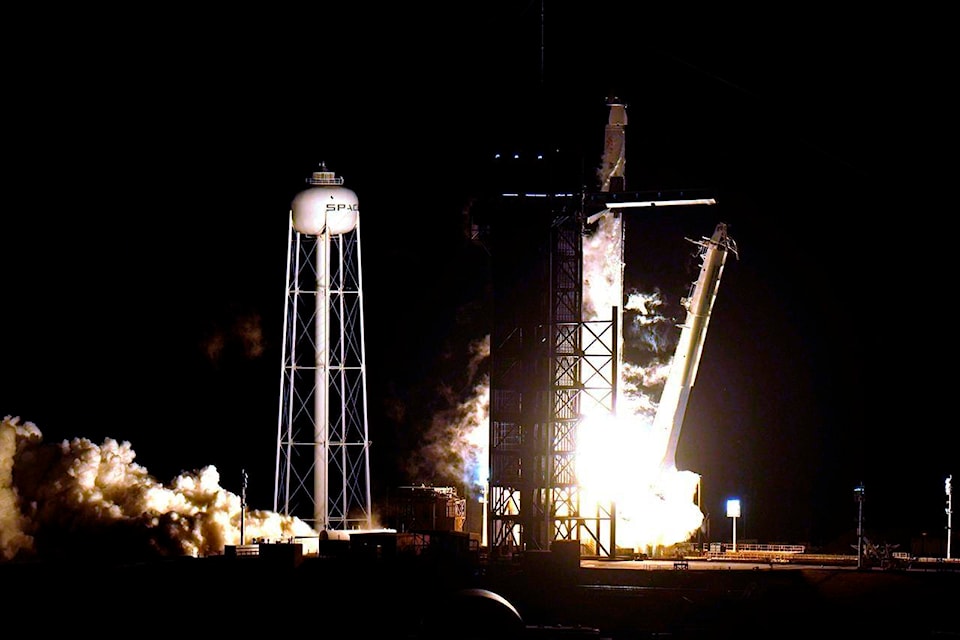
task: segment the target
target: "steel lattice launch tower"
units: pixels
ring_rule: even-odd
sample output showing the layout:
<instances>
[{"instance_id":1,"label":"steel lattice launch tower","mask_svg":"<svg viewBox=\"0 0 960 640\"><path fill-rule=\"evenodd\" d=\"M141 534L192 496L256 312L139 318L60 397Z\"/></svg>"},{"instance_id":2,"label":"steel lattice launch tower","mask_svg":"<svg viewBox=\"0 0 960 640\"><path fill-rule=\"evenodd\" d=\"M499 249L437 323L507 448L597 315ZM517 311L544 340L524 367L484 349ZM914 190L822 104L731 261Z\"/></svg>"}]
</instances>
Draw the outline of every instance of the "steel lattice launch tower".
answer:
<instances>
[{"instance_id":1,"label":"steel lattice launch tower","mask_svg":"<svg viewBox=\"0 0 960 640\"><path fill-rule=\"evenodd\" d=\"M342 187L343 180L322 166L306 180L310 186L293 197L290 214L276 466L274 511L306 520L316 531L372 528L362 287L358 197L352 190Z\"/></svg>"},{"instance_id":2,"label":"steel lattice launch tower","mask_svg":"<svg viewBox=\"0 0 960 640\"><path fill-rule=\"evenodd\" d=\"M473 205L473 214L489 216L488 244L493 255L495 325L491 336L490 465L487 535L490 547L506 555L517 549L548 550L555 541L579 541L581 547L598 556L616 556L618 520L625 521L612 494L587 498L578 478L577 459L581 427L585 417L618 416L623 388L630 383L623 374L624 252L628 212L646 208L715 206L714 195L698 190L635 192L625 189L626 104L615 97L608 100L609 113L602 162L597 174L599 190L565 191L550 183L544 191L510 189ZM694 381L722 271L728 253L736 253L736 244L726 235L727 225L720 223L711 237L694 243L701 247L701 274L688 297L681 301L688 312L670 373L656 410L654 451L665 466L673 467L677 442Z\"/></svg>"}]
</instances>

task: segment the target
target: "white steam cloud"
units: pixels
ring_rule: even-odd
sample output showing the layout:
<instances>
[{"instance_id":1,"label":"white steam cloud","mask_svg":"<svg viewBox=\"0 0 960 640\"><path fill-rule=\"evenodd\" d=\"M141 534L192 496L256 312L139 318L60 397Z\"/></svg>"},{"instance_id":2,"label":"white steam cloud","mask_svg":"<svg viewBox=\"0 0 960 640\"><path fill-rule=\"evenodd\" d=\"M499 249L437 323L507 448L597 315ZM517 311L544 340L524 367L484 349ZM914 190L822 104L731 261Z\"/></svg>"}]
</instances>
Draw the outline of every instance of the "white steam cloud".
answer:
<instances>
[{"instance_id":1,"label":"white steam cloud","mask_svg":"<svg viewBox=\"0 0 960 640\"><path fill-rule=\"evenodd\" d=\"M418 482L434 484L463 484L466 490L478 494L488 479L489 397L489 378L487 374L478 374L481 364L490 354L490 340L488 336L472 343L469 348L470 358L467 368L471 387L465 397L458 399L451 389L445 388L440 391L449 401L450 406L434 415L429 428L422 438L419 450L412 455L408 464L407 473Z\"/></svg>"},{"instance_id":2,"label":"white steam cloud","mask_svg":"<svg viewBox=\"0 0 960 640\"><path fill-rule=\"evenodd\" d=\"M0 424L0 562L33 557L55 557L59 555L140 558L218 555L229 545L240 544L242 518L245 538L278 540L318 535L304 520L258 509L244 511L241 498L221 487L218 470L212 466L178 476L167 487L157 481L136 460L130 443L107 439L100 446L83 437L45 444L41 432L34 423L7 415Z\"/></svg>"},{"instance_id":3,"label":"white steam cloud","mask_svg":"<svg viewBox=\"0 0 960 640\"><path fill-rule=\"evenodd\" d=\"M216 364L229 352L236 354L244 359L257 359L265 353L265 340L263 334L261 317L256 313L245 313L232 318L226 326L219 325L213 326L204 339L202 348L209 361Z\"/></svg>"},{"instance_id":4,"label":"white steam cloud","mask_svg":"<svg viewBox=\"0 0 960 640\"><path fill-rule=\"evenodd\" d=\"M619 216L610 214L601 216L597 228L588 236L583 239L583 288L582 315L585 320L609 319L612 307L622 307L622 283L623 269L621 236L622 230L622 222Z\"/></svg>"}]
</instances>

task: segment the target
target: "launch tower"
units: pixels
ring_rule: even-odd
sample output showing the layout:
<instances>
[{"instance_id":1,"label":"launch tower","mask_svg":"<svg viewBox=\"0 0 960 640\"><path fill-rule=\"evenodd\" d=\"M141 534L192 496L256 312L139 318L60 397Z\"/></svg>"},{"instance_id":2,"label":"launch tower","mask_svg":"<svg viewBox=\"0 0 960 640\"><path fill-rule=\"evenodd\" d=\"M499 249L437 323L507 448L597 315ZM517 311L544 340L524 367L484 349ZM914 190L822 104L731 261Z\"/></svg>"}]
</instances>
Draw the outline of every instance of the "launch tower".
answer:
<instances>
[{"instance_id":1,"label":"launch tower","mask_svg":"<svg viewBox=\"0 0 960 640\"><path fill-rule=\"evenodd\" d=\"M617 512L616 503L585 505L576 474L578 429L586 411L616 415L622 332L622 276L624 213L635 208L716 204L707 192L628 192L624 190L626 106L619 100L611 100L602 166L598 173L599 191L508 192L492 198L486 211L478 204L474 209L490 216L495 324L491 338L490 439L490 473L487 506L487 536L492 553L508 554L514 550L547 550L555 540L577 540L601 557L617 554ZM674 373L674 391L663 408L671 463L709 316L726 251L734 248L721 224L717 236L704 243L704 270L710 272L691 291L688 322L695 321L682 346L683 374ZM620 258L621 272L606 274L619 284L620 296L604 308L585 309L584 238L601 219L616 228L617 246L611 248L612 258Z\"/></svg>"},{"instance_id":2,"label":"launch tower","mask_svg":"<svg viewBox=\"0 0 960 640\"><path fill-rule=\"evenodd\" d=\"M588 394L600 402L612 403L616 361L610 347L617 342L612 321L594 323L588 331L582 319L582 202L578 194L507 194L492 204L495 218L492 231L495 325L491 339L490 468L488 507L488 540L492 551L547 550L554 540L572 540L595 535L603 522L610 523L612 514L606 512L583 514L580 509L575 469L576 440L581 403ZM594 382L590 387L582 382L589 364L584 352L593 353ZM507 227L519 217L526 219L522 227Z\"/></svg>"},{"instance_id":3,"label":"launch tower","mask_svg":"<svg viewBox=\"0 0 960 640\"><path fill-rule=\"evenodd\" d=\"M290 214L275 483L274 510L285 515L296 516L311 524L316 531L372 528L363 307L358 199L353 191L342 186L343 180L322 166L307 179L309 186L293 198Z\"/></svg>"}]
</instances>

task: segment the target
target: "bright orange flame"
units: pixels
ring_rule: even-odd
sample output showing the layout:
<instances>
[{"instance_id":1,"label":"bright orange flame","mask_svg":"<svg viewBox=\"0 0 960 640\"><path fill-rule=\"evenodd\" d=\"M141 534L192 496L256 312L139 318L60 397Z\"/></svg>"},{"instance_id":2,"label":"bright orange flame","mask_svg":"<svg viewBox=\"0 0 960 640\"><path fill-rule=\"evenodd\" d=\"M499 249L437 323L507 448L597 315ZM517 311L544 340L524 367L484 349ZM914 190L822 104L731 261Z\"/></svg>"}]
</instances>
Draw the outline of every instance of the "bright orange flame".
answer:
<instances>
[{"instance_id":1,"label":"bright orange flame","mask_svg":"<svg viewBox=\"0 0 960 640\"><path fill-rule=\"evenodd\" d=\"M617 521L617 545L641 551L688 540L703 522L703 514L694 502L700 476L693 472L661 467L663 443L650 429L650 424L639 417L623 418L607 414L584 418L579 425L576 464L582 511L587 514L602 506L616 505Z\"/></svg>"},{"instance_id":2,"label":"bright orange flame","mask_svg":"<svg viewBox=\"0 0 960 640\"><path fill-rule=\"evenodd\" d=\"M669 368L654 362L645 370L634 363L623 363L621 349L617 400L618 416L599 406L580 406L584 416L578 427L576 466L582 513L615 504L617 517L617 546L643 550L687 541L702 524L703 514L693 500L698 491L700 475L662 466L666 445L666 434L653 432L653 422L658 404L643 392L643 387L666 375ZM599 309L609 309L611 301L623 305L622 262L621 222L618 216L606 215L600 218L597 231L584 242L584 305L585 321L601 319Z\"/></svg>"}]
</instances>

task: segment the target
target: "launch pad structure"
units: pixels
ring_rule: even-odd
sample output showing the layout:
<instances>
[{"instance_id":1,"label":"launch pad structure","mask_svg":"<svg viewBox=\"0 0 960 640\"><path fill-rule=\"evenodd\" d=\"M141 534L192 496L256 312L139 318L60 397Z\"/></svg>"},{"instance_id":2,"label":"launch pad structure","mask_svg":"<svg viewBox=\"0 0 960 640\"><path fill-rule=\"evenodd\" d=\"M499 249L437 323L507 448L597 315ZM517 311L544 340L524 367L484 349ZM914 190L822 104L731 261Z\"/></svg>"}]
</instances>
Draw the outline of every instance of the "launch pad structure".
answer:
<instances>
[{"instance_id":1,"label":"launch pad structure","mask_svg":"<svg viewBox=\"0 0 960 640\"><path fill-rule=\"evenodd\" d=\"M617 504L585 500L576 472L578 433L587 411L615 416L621 390L624 218L634 208L710 206L717 200L705 192L628 192L624 182L626 106L615 99L610 106L598 191L504 191L477 200L470 211L477 221L487 216L483 240L492 258L493 323L490 337L489 472L484 500L484 540L491 556L550 549L558 541L579 541L581 550L599 557L617 557ZM291 209L277 444L274 511L303 519L317 531L372 528L358 203L355 194L323 166L308 179L310 186L295 197ZM680 300L687 313L653 427L663 432L664 463L671 466L726 256L738 250L721 222L711 236L695 242L700 248L701 272L688 297ZM620 270L611 276L619 287L619 299L603 310L591 298L589 318L585 299L584 240L599 223L613 224L620 238L608 248Z\"/></svg>"},{"instance_id":2,"label":"launch pad structure","mask_svg":"<svg viewBox=\"0 0 960 640\"><path fill-rule=\"evenodd\" d=\"M493 257L494 327L491 337L489 464L486 537L492 557L530 550L550 550L555 541L579 541L581 549L599 557L617 556L617 504L584 504L576 470L578 430L587 407L616 416L622 330L621 305L613 304L607 317L584 317L584 237L601 216L611 216L620 222L620 285L622 293L623 213L633 208L675 206L710 206L717 201L705 192L644 193L624 191L626 105L614 100L610 105L599 191L521 193L513 191L492 197L478 215L488 215L489 249ZM664 389L671 391L658 408L657 427L663 429L670 448L665 458L671 465L687 400L694 381L709 318L726 255L737 251L722 222L711 237L701 241L701 273L688 298L681 300L687 312L671 374Z\"/></svg>"},{"instance_id":3,"label":"launch pad structure","mask_svg":"<svg viewBox=\"0 0 960 640\"><path fill-rule=\"evenodd\" d=\"M541 197L504 197L495 206L502 220L523 216L533 236L515 232L502 237L496 233L498 225L493 223L493 270L496 324L491 339L491 358L488 535L490 553L506 555L523 550L549 550L552 541L591 538L609 555L612 550L603 541L603 531L615 528L616 518L613 509L581 514L575 468L577 433L582 397L588 393L612 412L616 389L616 325L614 321L585 324L582 319L582 200L577 194L552 194ZM582 384L584 367L592 361L596 373L591 389ZM589 361L583 356L588 345L597 356ZM591 345L584 344L584 334L599 338ZM526 258L507 262L506 256Z\"/></svg>"}]
</instances>

